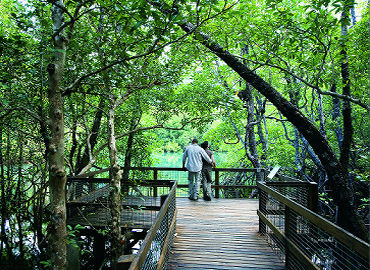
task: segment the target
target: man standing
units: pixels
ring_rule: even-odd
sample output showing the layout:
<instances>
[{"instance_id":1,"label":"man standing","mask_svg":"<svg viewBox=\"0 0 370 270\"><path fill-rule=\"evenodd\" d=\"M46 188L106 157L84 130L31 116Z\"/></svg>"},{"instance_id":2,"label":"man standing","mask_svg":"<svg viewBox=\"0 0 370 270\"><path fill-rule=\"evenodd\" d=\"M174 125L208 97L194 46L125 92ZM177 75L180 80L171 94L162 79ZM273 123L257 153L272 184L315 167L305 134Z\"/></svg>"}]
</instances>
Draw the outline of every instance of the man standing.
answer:
<instances>
[{"instance_id":1,"label":"man standing","mask_svg":"<svg viewBox=\"0 0 370 270\"><path fill-rule=\"evenodd\" d=\"M213 164L212 160L207 154L204 149L202 149L198 144L198 140L193 138L192 144L186 147L183 156L183 168L185 168L185 163L187 159L186 168L188 170L189 190L189 200L198 200L200 185L202 165L202 157L207 163Z\"/></svg>"}]
</instances>

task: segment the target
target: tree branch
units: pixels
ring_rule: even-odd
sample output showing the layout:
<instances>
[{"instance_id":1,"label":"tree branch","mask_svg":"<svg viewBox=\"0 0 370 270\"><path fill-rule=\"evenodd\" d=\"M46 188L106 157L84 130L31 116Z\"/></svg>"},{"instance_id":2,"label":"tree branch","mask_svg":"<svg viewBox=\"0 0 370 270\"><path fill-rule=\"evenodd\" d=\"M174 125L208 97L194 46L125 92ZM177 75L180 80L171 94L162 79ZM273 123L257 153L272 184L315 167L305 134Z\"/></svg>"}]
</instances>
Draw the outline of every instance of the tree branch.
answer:
<instances>
[{"instance_id":1,"label":"tree branch","mask_svg":"<svg viewBox=\"0 0 370 270\"><path fill-rule=\"evenodd\" d=\"M249 60L247 60L255 64L263 65L279 69L279 70L283 71L288 74L297 79L309 87L313 89L318 91L318 93L323 95L327 95L349 101L360 106L368 111L370 111L370 105L368 105L362 102L361 101L360 99L356 99L352 97L347 95L343 95L335 92L322 91L317 85L314 85L310 83L301 77L292 72L287 69L277 65L271 64L269 62L261 63L259 61ZM236 56L237 57L241 59L246 60L245 58Z\"/></svg>"},{"instance_id":2,"label":"tree branch","mask_svg":"<svg viewBox=\"0 0 370 270\"><path fill-rule=\"evenodd\" d=\"M201 118L193 118L185 123L180 127L166 127L162 124L152 126L148 127L139 127L130 131L115 136L116 140L121 138L137 132L142 131L157 129L178 130L182 130L189 124L195 120ZM83 174L93 167L94 163L96 162L96 158L99 153L100 152L106 147L108 146L108 143L103 143L91 156L90 154L90 159L89 163L76 175L80 175Z\"/></svg>"}]
</instances>

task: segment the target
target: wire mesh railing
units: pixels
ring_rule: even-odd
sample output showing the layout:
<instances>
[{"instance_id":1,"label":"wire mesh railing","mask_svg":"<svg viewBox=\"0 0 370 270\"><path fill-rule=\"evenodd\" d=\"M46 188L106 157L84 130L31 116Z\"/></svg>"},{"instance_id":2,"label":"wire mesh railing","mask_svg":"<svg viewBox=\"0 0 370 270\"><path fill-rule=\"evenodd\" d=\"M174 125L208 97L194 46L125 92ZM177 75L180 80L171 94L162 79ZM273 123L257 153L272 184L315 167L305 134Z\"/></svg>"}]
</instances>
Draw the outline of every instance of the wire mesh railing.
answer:
<instances>
[{"instance_id":1,"label":"wire mesh railing","mask_svg":"<svg viewBox=\"0 0 370 270\"><path fill-rule=\"evenodd\" d=\"M110 182L109 178L93 178L69 177L67 187L68 224L73 225L86 225L94 227L107 227L111 222L111 215L109 205ZM127 228L150 228L154 221L161 206L160 199L160 195L164 194L168 194L171 188L171 181L150 181L137 179L134 181L122 181L121 190L121 202L120 225Z\"/></svg>"},{"instance_id":2,"label":"wire mesh railing","mask_svg":"<svg viewBox=\"0 0 370 270\"><path fill-rule=\"evenodd\" d=\"M361 240L332 223L321 217L309 209L316 206L310 200L309 192L298 192L303 190L302 186L298 187L299 184L293 182L289 183L296 187L289 188L288 183L278 182L283 183L280 187L277 182L271 183L258 182L260 204L258 212L260 220L260 233L266 236L273 249L277 251L286 264L286 269L302 270L311 269L341 270L347 269L360 270L369 269L369 244ZM307 198L302 199L303 195Z\"/></svg>"},{"instance_id":3,"label":"wire mesh railing","mask_svg":"<svg viewBox=\"0 0 370 270\"><path fill-rule=\"evenodd\" d=\"M131 264L129 270L144 269L166 269L169 253L174 237L176 221L176 189L177 185L176 182L170 182L173 184L169 193L167 196L155 221L145 238L138 253Z\"/></svg>"},{"instance_id":4,"label":"wire mesh railing","mask_svg":"<svg viewBox=\"0 0 370 270\"><path fill-rule=\"evenodd\" d=\"M290 178L284 178L287 181L267 182L265 184L279 193L283 195L305 207L312 211L317 212L318 202L319 198L318 197L318 188L317 183L313 182L306 182L300 181L296 179Z\"/></svg>"}]
</instances>

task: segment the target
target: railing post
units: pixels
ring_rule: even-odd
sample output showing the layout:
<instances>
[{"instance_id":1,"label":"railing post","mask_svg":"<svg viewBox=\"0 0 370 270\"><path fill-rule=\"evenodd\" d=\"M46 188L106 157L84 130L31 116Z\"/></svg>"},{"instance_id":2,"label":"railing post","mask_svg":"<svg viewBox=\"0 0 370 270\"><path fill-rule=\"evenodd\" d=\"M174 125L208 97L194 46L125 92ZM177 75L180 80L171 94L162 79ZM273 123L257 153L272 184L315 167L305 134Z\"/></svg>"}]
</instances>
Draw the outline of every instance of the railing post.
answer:
<instances>
[{"instance_id":1,"label":"railing post","mask_svg":"<svg viewBox=\"0 0 370 270\"><path fill-rule=\"evenodd\" d=\"M160 196L160 206L162 207L164 203L168 196L168 194L164 194Z\"/></svg>"},{"instance_id":2,"label":"railing post","mask_svg":"<svg viewBox=\"0 0 370 270\"><path fill-rule=\"evenodd\" d=\"M156 182L158 179L158 171L155 167L153 170L153 178L154 184L158 184ZM158 193L157 188L155 185L153 188L153 197L157 197L158 196L157 191Z\"/></svg>"},{"instance_id":3,"label":"railing post","mask_svg":"<svg viewBox=\"0 0 370 270\"><path fill-rule=\"evenodd\" d=\"M285 207L285 221L284 219L285 225L285 232L286 240L290 240L291 237L292 227L293 224L290 224L291 220L292 217L290 208L286 206ZM288 242L289 241L285 241L284 243L285 253L285 268L289 270L291 268L289 268L291 257L291 253L289 249Z\"/></svg>"},{"instance_id":4,"label":"railing post","mask_svg":"<svg viewBox=\"0 0 370 270\"><path fill-rule=\"evenodd\" d=\"M312 211L316 213L317 213L318 209L318 186L316 182L309 182L308 187L308 208Z\"/></svg>"},{"instance_id":5,"label":"railing post","mask_svg":"<svg viewBox=\"0 0 370 270\"><path fill-rule=\"evenodd\" d=\"M89 192L88 190L89 193L93 191L94 191L94 185L92 180L94 177L95 176L90 176L89 179Z\"/></svg>"},{"instance_id":6,"label":"railing post","mask_svg":"<svg viewBox=\"0 0 370 270\"><path fill-rule=\"evenodd\" d=\"M262 189L258 188L259 196L259 211L266 215L266 207L267 193L265 193ZM259 217L259 233L261 234L265 234L266 232L266 225Z\"/></svg>"},{"instance_id":7,"label":"railing post","mask_svg":"<svg viewBox=\"0 0 370 270\"><path fill-rule=\"evenodd\" d=\"M105 248L105 237L101 234L99 233L94 236L93 249L93 255L95 267L99 268L98 267L103 263L105 256L106 253Z\"/></svg>"},{"instance_id":8,"label":"railing post","mask_svg":"<svg viewBox=\"0 0 370 270\"><path fill-rule=\"evenodd\" d=\"M219 180L219 172L216 168L215 173L215 198L219 198L219 190L220 192L219 183L220 185Z\"/></svg>"}]
</instances>

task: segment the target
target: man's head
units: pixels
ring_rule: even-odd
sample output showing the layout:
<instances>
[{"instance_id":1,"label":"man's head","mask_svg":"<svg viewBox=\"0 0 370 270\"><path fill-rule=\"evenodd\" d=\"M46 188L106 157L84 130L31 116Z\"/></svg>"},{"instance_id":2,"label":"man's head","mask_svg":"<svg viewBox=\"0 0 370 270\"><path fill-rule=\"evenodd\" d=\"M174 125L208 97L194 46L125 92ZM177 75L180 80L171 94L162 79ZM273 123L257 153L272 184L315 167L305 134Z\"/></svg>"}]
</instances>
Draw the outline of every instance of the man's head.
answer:
<instances>
[{"instance_id":1,"label":"man's head","mask_svg":"<svg viewBox=\"0 0 370 270\"><path fill-rule=\"evenodd\" d=\"M192 141L192 144L198 144L198 141L195 137Z\"/></svg>"}]
</instances>

